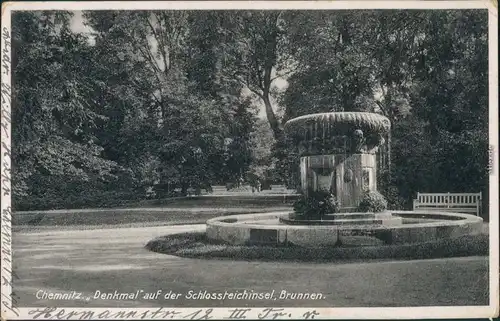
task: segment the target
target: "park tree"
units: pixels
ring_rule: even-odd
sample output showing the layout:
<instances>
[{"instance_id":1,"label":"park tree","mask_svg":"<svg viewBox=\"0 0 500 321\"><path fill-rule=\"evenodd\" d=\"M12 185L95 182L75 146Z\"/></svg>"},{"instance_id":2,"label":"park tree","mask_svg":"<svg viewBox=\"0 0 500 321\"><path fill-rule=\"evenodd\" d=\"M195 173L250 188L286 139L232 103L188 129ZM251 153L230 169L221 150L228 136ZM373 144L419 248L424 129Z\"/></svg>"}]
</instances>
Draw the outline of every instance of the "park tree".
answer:
<instances>
[{"instance_id":1,"label":"park tree","mask_svg":"<svg viewBox=\"0 0 500 321\"><path fill-rule=\"evenodd\" d=\"M185 43L187 32L186 24L187 12L138 12L101 11L84 13L88 23L95 32L96 49L103 61L116 63L102 65L104 80L108 88L115 90L107 101L118 109L116 111L123 119L117 119L117 126L121 126L120 133L111 133L112 141L107 145L123 154L126 163L131 169L139 169L138 165L148 159L153 168L145 171L158 173L154 180L173 181L172 187L181 186L185 191L198 171L200 158L194 151L199 151L194 140L199 136L194 132L201 120L201 109L206 102L190 94L189 85L184 74ZM189 171L190 176L180 175ZM132 170L136 177L140 173ZM120 139L126 146L117 142Z\"/></svg>"},{"instance_id":2,"label":"park tree","mask_svg":"<svg viewBox=\"0 0 500 321\"><path fill-rule=\"evenodd\" d=\"M93 67L97 63L85 38L70 31L69 24L71 13L59 11L55 12L17 12L12 15L13 61L12 65L13 75L12 109L13 117L13 149L14 195L18 197L39 196L57 187L64 189L69 184L77 182L92 182L111 180L117 163L103 157L102 148L97 141L96 130L106 119L94 102L94 94L99 91L99 83L95 82Z\"/></svg>"},{"instance_id":3,"label":"park tree","mask_svg":"<svg viewBox=\"0 0 500 321\"><path fill-rule=\"evenodd\" d=\"M250 141L252 154L252 162L248 174L249 180L253 186L256 186L258 181L262 183L266 181L272 181L277 179L273 175L275 172L276 163L277 161L273 154L272 149L275 143L275 140L267 119L261 118L256 121L252 132Z\"/></svg>"},{"instance_id":4,"label":"park tree","mask_svg":"<svg viewBox=\"0 0 500 321\"><path fill-rule=\"evenodd\" d=\"M429 178L427 189L432 189L438 186L449 191L477 192L479 190L486 191L488 184L487 162L488 136L488 61L487 10L450 10L439 13L429 12L427 18L428 22L425 26L425 38L421 41L420 53L411 95L411 101L414 114L425 123L424 130L433 147L432 152L433 162L439 170ZM440 26L439 31L433 28Z\"/></svg>"},{"instance_id":5,"label":"park tree","mask_svg":"<svg viewBox=\"0 0 500 321\"><path fill-rule=\"evenodd\" d=\"M221 129L226 127L224 155L222 165L214 166L219 169L217 177L218 183L231 182L239 182L240 178L245 178L252 159L251 152L250 136L256 119L256 108L251 98L244 94L246 86L236 78L226 76L229 68L227 48L231 46L225 30L221 27L229 13L218 11L194 11L189 14L189 49L187 68L187 76L197 90L203 95L211 98L214 103L222 108L226 112Z\"/></svg>"},{"instance_id":6,"label":"park tree","mask_svg":"<svg viewBox=\"0 0 500 321\"><path fill-rule=\"evenodd\" d=\"M417 191L442 192L450 191L475 192L487 189L486 165L487 161L487 117L488 113L487 94L487 20L485 11L461 10L425 11L399 12L390 16L383 12L378 14L380 34L386 35L373 46L376 54L376 85L380 87L377 103L379 111L389 118L393 125L391 145L392 149L391 184L399 188L399 193L408 203ZM388 48L393 54L386 53L380 48ZM472 184L464 182L473 177ZM380 32L387 27L391 32Z\"/></svg>"},{"instance_id":7,"label":"park tree","mask_svg":"<svg viewBox=\"0 0 500 321\"><path fill-rule=\"evenodd\" d=\"M273 132L275 140L279 142L284 140L282 123L276 112L277 106L272 105L276 97L274 84L275 80L282 78L293 72L294 66L289 60L282 11L227 11L220 15L220 26L223 52L226 57L224 76L229 79L236 80L261 101L264 105L266 117Z\"/></svg>"},{"instance_id":8,"label":"park tree","mask_svg":"<svg viewBox=\"0 0 500 321\"><path fill-rule=\"evenodd\" d=\"M159 160L157 153L159 143L157 139L158 135L158 116L151 98L151 85L150 78L146 77L144 65L128 43L127 44L115 19L118 19L117 13L110 11L100 11L92 14L84 13L87 26L91 29L91 34L87 36L92 44L93 53L97 62L94 68L95 78L101 85L101 91L96 102L101 110L107 117L107 121L101 128L98 135L100 143L103 147L106 157L118 163L121 167L117 188L130 190L137 193L145 187L154 183L158 178L157 169Z\"/></svg>"},{"instance_id":9,"label":"park tree","mask_svg":"<svg viewBox=\"0 0 500 321\"><path fill-rule=\"evenodd\" d=\"M247 137L243 130L249 132L248 119L252 112L247 101L241 95L242 86L238 82L225 80L220 75L222 54L218 50L216 28L208 28L204 21L213 21L208 13L178 11L174 12L154 11L150 12L87 12L86 17L93 29L97 31L96 46L102 45L104 60L118 60L124 71L117 79L107 79L110 86L126 87L130 92L110 98L115 103L124 97L128 102L119 106L129 106L130 111L136 116L129 125L136 128L129 132L144 135L146 144L141 144L139 140L127 146L136 146L135 158L126 157L144 162L143 155L151 155L153 160L160 160L161 185L169 189L180 186L184 194L189 186L197 187L208 185L220 177L231 178L246 170L249 160L234 162L240 156L248 153L245 149ZM228 139L233 140L229 153L224 143ZM112 71L103 74L113 76L114 66ZM134 169L137 164L129 164Z\"/></svg>"}]
</instances>

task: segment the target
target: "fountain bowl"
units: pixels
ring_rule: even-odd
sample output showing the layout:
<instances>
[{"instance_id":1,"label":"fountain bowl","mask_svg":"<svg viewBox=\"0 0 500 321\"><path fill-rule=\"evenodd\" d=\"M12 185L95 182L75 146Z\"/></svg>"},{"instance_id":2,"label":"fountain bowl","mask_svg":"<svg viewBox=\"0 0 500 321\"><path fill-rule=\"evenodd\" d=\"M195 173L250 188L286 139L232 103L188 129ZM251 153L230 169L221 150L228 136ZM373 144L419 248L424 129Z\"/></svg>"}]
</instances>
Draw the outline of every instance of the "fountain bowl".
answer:
<instances>
[{"instance_id":1,"label":"fountain bowl","mask_svg":"<svg viewBox=\"0 0 500 321\"><path fill-rule=\"evenodd\" d=\"M294 118L286 122L284 129L288 136L301 140L320 139L327 137L351 135L353 130L356 129L363 131L365 135L377 135L387 133L390 129L390 122L388 118L380 114L364 112L331 112L327 113L322 113L310 114Z\"/></svg>"}]
</instances>

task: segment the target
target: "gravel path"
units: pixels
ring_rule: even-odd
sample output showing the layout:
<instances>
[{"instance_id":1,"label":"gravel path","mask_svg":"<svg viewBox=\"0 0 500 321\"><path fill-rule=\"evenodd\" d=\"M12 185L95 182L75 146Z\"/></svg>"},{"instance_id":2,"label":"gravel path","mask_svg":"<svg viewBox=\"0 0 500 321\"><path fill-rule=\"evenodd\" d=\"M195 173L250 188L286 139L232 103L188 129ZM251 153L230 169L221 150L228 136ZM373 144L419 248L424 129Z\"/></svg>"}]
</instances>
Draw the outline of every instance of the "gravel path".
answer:
<instances>
[{"instance_id":1,"label":"gravel path","mask_svg":"<svg viewBox=\"0 0 500 321\"><path fill-rule=\"evenodd\" d=\"M147 251L143 246L151 239L165 234L205 229L205 224L169 226L108 228L104 229L15 232L13 237L14 271L19 277L14 283L14 289L20 297L19 306L99 307L170 306L184 307L255 306L381 307L396 306L467 305L488 305L488 257L475 257L406 261L375 261L363 263L330 264L326 263L285 263L187 259ZM193 300L186 297L189 291L234 292L243 290L258 292L275 291L272 300ZM104 300L94 298L96 291L107 293L116 291L123 293L134 292L152 293L162 289L162 295L171 291L182 294L176 300L165 300L161 295L158 299ZM70 291L82 293L82 300L49 300L42 297L44 293L66 293ZM288 293L319 293L322 297L317 300L279 299L284 290Z\"/></svg>"}]
</instances>

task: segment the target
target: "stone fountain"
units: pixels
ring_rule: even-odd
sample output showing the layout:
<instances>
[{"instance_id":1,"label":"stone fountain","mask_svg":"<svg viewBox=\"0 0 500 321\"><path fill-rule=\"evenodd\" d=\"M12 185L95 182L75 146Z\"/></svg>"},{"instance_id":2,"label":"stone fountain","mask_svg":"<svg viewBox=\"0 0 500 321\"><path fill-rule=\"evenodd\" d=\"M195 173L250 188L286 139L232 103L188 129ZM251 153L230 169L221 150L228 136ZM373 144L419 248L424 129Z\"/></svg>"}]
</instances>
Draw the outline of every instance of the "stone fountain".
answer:
<instances>
[{"instance_id":1,"label":"stone fountain","mask_svg":"<svg viewBox=\"0 0 500 321\"><path fill-rule=\"evenodd\" d=\"M379 114L359 112L332 112L302 116L289 120L285 125L285 131L288 143L298 148L300 159L301 185L303 192L323 190L331 192L340 204L340 213L329 214L317 221L296 219L291 211L259 213L219 217L207 221L207 238L232 244L245 245L287 245L291 244L304 247L325 247L343 245L375 246L422 243L480 233L483 223L482 218L467 214L432 211L387 211L383 213L357 213L356 210L365 192L377 190L376 151L384 143L384 135L390 131L390 120Z\"/></svg>"},{"instance_id":2,"label":"stone fountain","mask_svg":"<svg viewBox=\"0 0 500 321\"><path fill-rule=\"evenodd\" d=\"M304 192L321 190L329 191L336 196L343 212L352 211L356 209L365 192L377 190L377 177L376 152L380 145L384 144L384 136L390 131L390 121L385 117L376 113L353 112L333 112L307 115L292 119L285 124L285 131L288 142L292 146L297 146L300 158L301 186Z\"/></svg>"}]
</instances>

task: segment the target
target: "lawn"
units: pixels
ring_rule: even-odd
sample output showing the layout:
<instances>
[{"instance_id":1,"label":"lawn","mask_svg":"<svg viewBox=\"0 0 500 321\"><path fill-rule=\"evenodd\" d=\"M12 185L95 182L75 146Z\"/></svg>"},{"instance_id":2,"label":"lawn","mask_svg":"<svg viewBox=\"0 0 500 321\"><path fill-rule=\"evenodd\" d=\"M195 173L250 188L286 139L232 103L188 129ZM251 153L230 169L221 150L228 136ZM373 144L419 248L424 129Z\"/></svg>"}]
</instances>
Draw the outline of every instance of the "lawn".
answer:
<instances>
[{"instance_id":1,"label":"lawn","mask_svg":"<svg viewBox=\"0 0 500 321\"><path fill-rule=\"evenodd\" d=\"M162 204L151 205L137 204L128 208L96 209L85 209L13 212L12 221L14 226L33 227L58 227L58 228L75 226L91 228L111 226L151 226L165 224L201 224L214 217L227 215L286 210L291 208L290 203L282 196L260 194L259 196L245 195L227 197L215 196L206 196L160 200Z\"/></svg>"}]
</instances>

